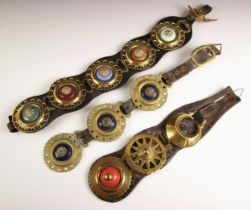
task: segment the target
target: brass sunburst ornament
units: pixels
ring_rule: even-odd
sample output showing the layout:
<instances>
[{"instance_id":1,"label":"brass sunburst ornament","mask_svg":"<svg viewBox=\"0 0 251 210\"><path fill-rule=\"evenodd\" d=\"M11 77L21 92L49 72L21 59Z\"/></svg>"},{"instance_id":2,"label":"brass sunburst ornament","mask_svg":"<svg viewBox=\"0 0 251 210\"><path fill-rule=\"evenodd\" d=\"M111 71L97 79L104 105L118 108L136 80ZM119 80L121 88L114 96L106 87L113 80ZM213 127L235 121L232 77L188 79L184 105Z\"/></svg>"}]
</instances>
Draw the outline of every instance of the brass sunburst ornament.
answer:
<instances>
[{"instance_id":1,"label":"brass sunburst ornament","mask_svg":"<svg viewBox=\"0 0 251 210\"><path fill-rule=\"evenodd\" d=\"M160 169L165 164L167 156L166 155L166 151L165 147L161 141L161 140L154 136L150 134L144 133L145 134L140 134L133 137L128 143L125 150L125 157L127 162L131 168L140 173L145 174L149 174L155 171Z\"/></svg>"}]
</instances>

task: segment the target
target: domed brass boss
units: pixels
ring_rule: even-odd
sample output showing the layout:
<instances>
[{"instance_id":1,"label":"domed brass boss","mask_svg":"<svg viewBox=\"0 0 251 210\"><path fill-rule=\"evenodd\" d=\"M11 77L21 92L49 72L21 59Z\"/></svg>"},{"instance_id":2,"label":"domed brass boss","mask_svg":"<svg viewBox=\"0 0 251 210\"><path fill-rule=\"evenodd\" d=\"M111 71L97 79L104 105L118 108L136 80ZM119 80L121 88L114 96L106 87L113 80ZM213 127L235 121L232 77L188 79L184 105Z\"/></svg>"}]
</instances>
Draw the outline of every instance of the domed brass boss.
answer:
<instances>
[{"instance_id":1,"label":"domed brass boss","mask_svg":"<svg viewBox=\"0 0 251 210\"><path fill-rule=\"evenodd\" d=\"M85 100L86 92L81 81L78 80L73 78L64 78L58 80L53 84L52 85L49 91L49 99L52 105L60 109L71 109L76 107L80 105Z\"/></svg>"},{"instance_id":2,"label":"domed brass boss","mask_svg":"<svg viewBox=\"0 0 251 210\"><path fill-rule=\"evenodd\" d=\"M153 110L155 110L159 108L165 103L167 96L167 87L168 87L162 80L162 76L161 74L156 76L154 75L148 75L137 78L132 84L131 89L131 94L132 100L135 106L140 109L148 111Z\"/></svg>"},{"instance_id":3,"label":"domed brass boss","mask_svg":"<svg viewBox=\"0 0 251 210\"><path fill-rule=\"evenodd\" d=\"M120 109L121 104L120 102L116 104L104 104L94 107L90 112L88 116L87 121L88 129L93 138L100 141L110 141L114 140L120 136L123 132L125 127L125 119L126 115L122 113Z\"/></svg>"},{"instance_id":4,"label":"domed brass boss","mask_svg":"<svg viewBox=\"0 0 251 210\"><path fill-rule=\"evenodd\" d=\"M97 196L106 200L112 200L118 198L122 196L126 193L129 188L131 184L131 172L126 165L120 158L112 157L105 157L96 161L92 166L89 172L89 185L91 189ZM114 173L106 174L106 178L105 176L106 181L104 182L102 177L103 173L103 171L107 169L108 168L114 169L112 171L116 172L116 181L112 180L114 175ZM109 181L113 182L111 183L113 184L109 184Z\"/></svg>"},{"instance_id":5,"label":"domed brass boss","mask_svg":"<svg viewBox=\"0 0 251 210\"><path fill-rule=\"evenodd\" d=\"M145 174L149 174L157 170L161 169L164 165L166 161L167 157L166 153L166 149L161 140L154 136L150 134L146 133L142 133L135 136L131 139L129 141L127 145L126 144L125 155L126 161L131 168L139 173Z\"/></svg>"},{"instance_id":6,"label":"domed brass boss","mask_svg":"<svg viewBox=\"0 0 251 210\"><path fill-rule=\"evenodd\" d=\"M53 137L49 140L45 146L44 151L44 160L47 166L51 169L58 172L66 172L71 170L76 167L80 160L82 155L82 147L74 133L72 134L63 133L65 134L60 134Z\"/></svg>"},{"instance_id":7,"label":"domed brass boss","mask_svg":"<svg viewBox=\"0 0 251 210\"><path fill-rule=\"evenodd\" d=\"M35 132L40 129L43 128L48 121L50 115L50 111L48 107L46 105L41 99L32 98L22 102L18 105L14 111L12 119L13 124L16 129L21 131L23 132L30 133Z\"/></svg>"},{"instance_id":8,"label":"domed brass boss","mask_svg":"<svg viewBox=\"0 0 251 210\"><path fill-rule=\"evenodd\" d=\"M86 76L86 80L89 85L93 88L97 90L107 90L112 89L118 85L121 82L122 78L122 71L115 62L114 62L110 60L102 59L93 63L88 69L85 76Z\"/></svg>"},{"instance_id":9,"label":"domed brass boss","mask_svg":"<svg viewBox=\"0 0 251 210\"><path fill-rule=\"evenodd\" d=\"M167 22L162 22L157 24L153 29L151 33L151 40L156 47L165 50L173 50L179 47L184 43L185 39L185 33L177 23L166 21ZM189 24L185 24L189 27L190 27Z\"/></svg>"},{"instance_id":10,"label":"domed brass boss","mask_svg":"<svg viewBox=\"0 0 251 210\"><path fill-rule=\"evenodd\" d=\"M150 44L145 41L141 40L135 40L131 41L124 46L121 52L121 62L125 65L129 67L131 69L138 70L142 70L150 67L151 66L152 66L156 59L156 52L154 48L152 48Z\"/></svg>"},{"instance_id":11,"label":"domed brass boss","mask_svg":"<svg viewBox=\"0 0 251 210\"><path fill-rule=\"evenodd\" d=\"M202 130L204 122L201 124L199 124L194 120L193 115L195 113L188 113L190 114L184 113L178 113L169 119L166 125L166 134L171 143L181 148L191 147L192 146L196 144L200 139L202 134Z\"/></svg>"}]
</instances>

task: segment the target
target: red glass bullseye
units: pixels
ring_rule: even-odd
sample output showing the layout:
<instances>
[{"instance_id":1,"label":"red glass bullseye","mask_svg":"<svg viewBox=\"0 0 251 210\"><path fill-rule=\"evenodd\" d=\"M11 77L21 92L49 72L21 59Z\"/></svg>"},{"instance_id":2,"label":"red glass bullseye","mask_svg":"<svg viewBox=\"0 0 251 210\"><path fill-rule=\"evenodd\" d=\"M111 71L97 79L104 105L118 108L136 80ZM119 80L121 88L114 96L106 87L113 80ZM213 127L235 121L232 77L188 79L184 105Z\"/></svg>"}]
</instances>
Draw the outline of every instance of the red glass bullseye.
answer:
<instances>
[{"instance_id":1,"label":"red glass bullseye","mask_svg":"<svg viewBox=\"0 0 251 210\"><path fill-rule=\"evenodd\" d=\"M57 97L62 100L67 101L73 100L74 99L78 96L79 90L75 85L70 83L65 83L67 84L64 84L60 86L59 87L57 91Z\"/></svg>"},{"instance_id":2,"label":"red glass bullseye","mask_svg":"<svg viewBox=\"0 0 251 210\"><path fill-rule=\"evenodd\" d=\"M99 178L100 181L102 185L108 188L113 188L119 185L121 179L121 175L118 169L117 169L114 167L110 166L105 168L101 171Z\"/></svg>"}]
</instances>

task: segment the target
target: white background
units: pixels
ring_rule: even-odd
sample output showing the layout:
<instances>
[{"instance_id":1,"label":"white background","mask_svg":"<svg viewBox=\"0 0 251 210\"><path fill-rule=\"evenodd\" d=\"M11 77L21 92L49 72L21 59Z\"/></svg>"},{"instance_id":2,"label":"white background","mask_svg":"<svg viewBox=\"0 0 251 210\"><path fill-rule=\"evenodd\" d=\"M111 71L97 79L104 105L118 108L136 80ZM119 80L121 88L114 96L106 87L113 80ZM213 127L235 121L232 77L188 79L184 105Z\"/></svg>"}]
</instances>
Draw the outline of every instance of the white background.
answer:
<instances>
[{"instance_id":1,"label":"white background","mask_svg":"<svg viewBox=\"0 0 251 210\"><path fill-rule=\"evenodd\" d=\"M139 1L128 0L84 1L7 1L0 0L0 88L1 92L0 109L0 210L53 210L126 209L139 209L149 210L154 208L176 210L186 209L221 210L251 210L251 188L250 149L251 145L250 132L250 72L251 2L243 0L235 1L231 0L213 1L143 0ZM148 33L159 19L170 15L181 16L186 15L186 5L198 6L202 3L209 3L214 9L209 17L218 18L218 22L204 23L195 23L193 27L193 37L185 47L165 55L157 65L151 69L136 75L121 89L104 94L93 101L82 110L60 117L45 129L35 134L9 133L7 127L8 117L19 102L28 97L46 92L56 79L81 73L94 61L98 58L116 53L130 39ZM241 103L232 108L196 146L179 152L166 167L144 179L126 199L114 204L105 202L97 198L89 189L87 177L90 166L97 158L120 149L135 134L141 130L157 124L169 113L180 106L212 95L226 86L230 86L234 89L245 88ZM130 84L134 78L147 74L156 74L162 71L167 71L188 59L192 50L200 45L219 42L223 44L223 54L212 64L202 69L198 69L177 83L170 89L167 103L159 110L151 112L135 111L127 122L126 130L118 140L110 143L101 143L94 140L84 151L82 161L76 169L68 173L60 174L49 170L43 162L43 147L49 138L56 134L86 128L86 119L88 111L98 104L128 99Z\"/></svg>"}]
</instances>

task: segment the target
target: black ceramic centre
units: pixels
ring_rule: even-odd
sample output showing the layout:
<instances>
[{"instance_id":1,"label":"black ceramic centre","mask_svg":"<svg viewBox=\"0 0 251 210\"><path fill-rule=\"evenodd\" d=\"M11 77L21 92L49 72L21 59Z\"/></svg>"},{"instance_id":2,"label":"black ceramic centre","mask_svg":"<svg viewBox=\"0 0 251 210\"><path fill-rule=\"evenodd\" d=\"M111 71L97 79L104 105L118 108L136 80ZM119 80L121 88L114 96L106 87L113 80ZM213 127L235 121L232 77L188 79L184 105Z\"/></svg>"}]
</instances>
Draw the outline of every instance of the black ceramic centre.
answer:
<instances>
[{"instance_id":1,"label":"black ceramic centre","mask_svg":"<svg viewBox=\"0 0 251 210\"><path fill-rule=\"evenodd\" d=\"M71 146L65 143L61 143L59 144L54 148L53 153L54 158L58 161L66 161L70 159L72 155L72 150Z\"/></svg>"},{"instance_id":2,"label":"black ceramic centre","mask_svg":"<svg viewBox=\"0 0 251 210\"><path fill-rule=\"evenodd\" d=\"M98 127L103 130L106 131L112 131L116 126L116 120L114 116L110 114L105 114L101 115L98 119Z\"/></svg>"},{"instance_id":3,"label":"black ceramic centre","mask_svg":"<svg viewBox=\"0 0 251 210\"><path fill-rule=\"evenodd\" d=\"M143 86L140 91L141 95L145 100L150 100L148 101L155 100L157 99L159 95L159 91L157 87L151 84L147 84Z\"/></svg>"},{"instance_id":4,"label":"black ceramic centre","mask_svg":"<svg viewBox=\"0 0 251 210\"><path fill-rule=\"evenodd\" d=\"M198 127L196 123L193 119L187 117L187 118L182 119L179 126L180 129L185 136L191 137L195 135L197 133Z\"/></svg>"}]
</instances>

